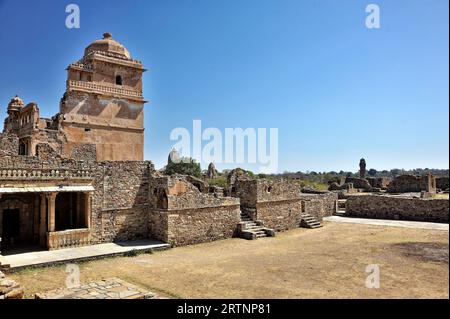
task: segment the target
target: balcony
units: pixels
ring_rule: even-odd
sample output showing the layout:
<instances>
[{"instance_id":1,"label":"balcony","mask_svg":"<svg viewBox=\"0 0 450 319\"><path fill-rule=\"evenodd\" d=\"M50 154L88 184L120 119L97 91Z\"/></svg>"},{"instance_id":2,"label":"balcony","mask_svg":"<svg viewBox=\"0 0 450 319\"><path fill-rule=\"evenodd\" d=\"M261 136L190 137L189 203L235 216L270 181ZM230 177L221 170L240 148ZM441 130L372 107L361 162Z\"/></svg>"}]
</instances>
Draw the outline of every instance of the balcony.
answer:
<instances>
[{"instance_id":1,"label":"balcony","mask_svg":"<svg viewBox=\"0 0 450 319\"><path fill-rule=\"evenodd\" d=\"M76 247L90 245L90 230L86 228L81 229L74 229L66 230L62 231L48 232L47 242L49 250L54 250L58 249Z\"/></svg>"},{"instance_id":2,"label":"balcony","mask_svg":"<svg viewBox=\"0 0 450 319\"><path fill-rule=\"evenodd\" d=\"M102 85L91 82L77 81L73 80L69 80L67 84L68 84L68 89L71 89L97 93L102 94L118 95L120 96L142 100L143 98L142 92L132 90L124 89L119 87L106 85Z\"/></svg>"}]
</instances>

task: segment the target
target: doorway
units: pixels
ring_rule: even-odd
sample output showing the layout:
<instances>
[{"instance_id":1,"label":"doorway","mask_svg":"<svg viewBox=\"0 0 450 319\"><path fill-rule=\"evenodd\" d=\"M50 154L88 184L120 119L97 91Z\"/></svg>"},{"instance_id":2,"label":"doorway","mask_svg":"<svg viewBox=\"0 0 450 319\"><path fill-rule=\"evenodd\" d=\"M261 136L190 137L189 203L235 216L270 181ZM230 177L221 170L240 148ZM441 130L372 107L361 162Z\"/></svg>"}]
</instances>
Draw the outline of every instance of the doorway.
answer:
<instances>
[{"instance_id":1,"label":"doorway","mask_svg":"<svg viewBox=\"0 0 450 319\"><path fill-rule=\"evenodd\" d=\"M2 231L1 242L2 248L8 248L13 247L19 242L20 238L20 209L3 209L2 227Z\"/></svg>"}]
</instances>

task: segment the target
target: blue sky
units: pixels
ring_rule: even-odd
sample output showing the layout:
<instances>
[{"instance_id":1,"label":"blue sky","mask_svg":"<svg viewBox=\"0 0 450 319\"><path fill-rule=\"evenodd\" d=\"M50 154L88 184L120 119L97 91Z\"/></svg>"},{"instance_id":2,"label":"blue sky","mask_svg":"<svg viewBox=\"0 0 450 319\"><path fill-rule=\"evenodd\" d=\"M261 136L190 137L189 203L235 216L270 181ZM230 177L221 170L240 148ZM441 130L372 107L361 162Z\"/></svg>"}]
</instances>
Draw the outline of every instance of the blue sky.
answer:
<instances>
[{"instance_id":1,"label":"blue sky","mask_svg":"<svg viewBox=\"0 0 450 319\"><path fill-rule=\"evenodd\" d=\"M0 122L4 119L6 106L12 96L19 94L26 102L37 101L43 117L53 116L58 110L59 101L65 89L66 66L81 57L86 46L107 31L112 33L114 38L126 46L134 58L141 60L149 71L144 74L144 97L151 102L145 108L145 158L154 161L157 168L164 165L173 142L168 138L172 129L178 127L192 128L192 120L201 119L203 127L230 128L279 128L279 171L301 171L357 170L359 159L365 156L368 168L378 169L427 167L448 168L449 156L449 83L448 0L342 1L326 0L221 0L41 1L0 0L0 41L1 45ZM381 29L365 28L366 6L370 3L379 4L381 11ZM70 3L79 4L81 12L81 29L67 29L65 7ZM220 170L234 165L217 165ZM253 170L253 165L238 165Z\"/></svg>"}]
</instances>

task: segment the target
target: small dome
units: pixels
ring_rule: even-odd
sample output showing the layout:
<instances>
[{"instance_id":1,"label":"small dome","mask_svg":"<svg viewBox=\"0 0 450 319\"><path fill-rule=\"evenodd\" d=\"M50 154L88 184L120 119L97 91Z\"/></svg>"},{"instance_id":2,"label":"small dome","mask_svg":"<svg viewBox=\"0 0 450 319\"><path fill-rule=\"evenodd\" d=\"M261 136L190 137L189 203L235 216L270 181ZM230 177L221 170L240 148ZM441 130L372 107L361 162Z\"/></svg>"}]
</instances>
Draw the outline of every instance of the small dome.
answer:
<instances>
[{"instance_id":1,"label":"small dome","mask_svg":"<svg viewBox=\"0 0 450 319\"><path fill-rule=\"evenodd\" d=\"M16 95L14 98L12 98L8 105L8 110L19 110L24 107L24 103L21 98Z\"/></svg>"},{"instance_id":2,"label":"small dome","mask_svg":"<svg viewBox=\"0 0 450 319\"><path fill-rule=\"evenodd\" d=\"M103 39L96 40L87 47L84 54L85 56L94 51L107 52L120 55L126 58L131 59L130 53L128 51L123 45L113 39L110 33L107 32L103 34Z\"/></svg>"}]
</instances>

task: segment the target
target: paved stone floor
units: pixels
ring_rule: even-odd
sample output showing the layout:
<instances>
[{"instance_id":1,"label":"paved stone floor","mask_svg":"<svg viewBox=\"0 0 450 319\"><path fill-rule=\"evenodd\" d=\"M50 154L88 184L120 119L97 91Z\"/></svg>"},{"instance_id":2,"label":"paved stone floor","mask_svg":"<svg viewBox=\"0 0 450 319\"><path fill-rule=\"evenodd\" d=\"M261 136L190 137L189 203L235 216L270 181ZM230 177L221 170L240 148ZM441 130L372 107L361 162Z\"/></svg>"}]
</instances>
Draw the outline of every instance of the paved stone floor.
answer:
<instances>
[{"instance_id":1,"label":"paved stone floor","mask_svg":"<svg viewBox=\"0 0 450 319\"><path fill-rule=\"evenodd\" d=\"M350 217L338 216L323 217L323 221L346 223L352 223L372 225L399 227L412 228L421 229L442 230L449 231L449 224L440 223L424 222L413 221L395 220L368 219Z\"/></svg>"},{"instance_id":2,"label":"paved stone floor","mask_svg":"<svg viewBox=\"0 0 450 319\"><path fill-rule=\"evenodd\" d=\"M0 255L0 264L5 265L9 265L11 269L15 269L33 266L42 266L64 262L85 260L111 256L122 255L132 251L145 251L153 249L164 249L169 247L170 245L157 241L145 239L141 240L113 243L100 244L88 246L48 251L38 251L4 256Z\"/></svg>"},{"instance_id":3,"label":"paved stone floor","mask_svg":"<svg viewBox=\"0 0 450 319\"><path fill-rule=\"evenodd\" d=\"M159 299L160 297L155 294L142 289L135 285L129 283L117 278L110 278L99 281L89 283L74 287L57 289L42 293L37 293L35 296L36 299Z\"/></svg>"}]
</instances>

